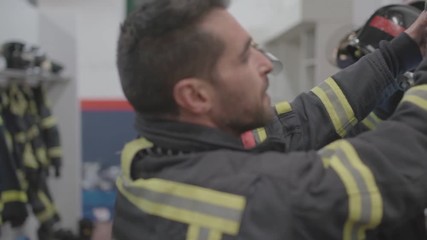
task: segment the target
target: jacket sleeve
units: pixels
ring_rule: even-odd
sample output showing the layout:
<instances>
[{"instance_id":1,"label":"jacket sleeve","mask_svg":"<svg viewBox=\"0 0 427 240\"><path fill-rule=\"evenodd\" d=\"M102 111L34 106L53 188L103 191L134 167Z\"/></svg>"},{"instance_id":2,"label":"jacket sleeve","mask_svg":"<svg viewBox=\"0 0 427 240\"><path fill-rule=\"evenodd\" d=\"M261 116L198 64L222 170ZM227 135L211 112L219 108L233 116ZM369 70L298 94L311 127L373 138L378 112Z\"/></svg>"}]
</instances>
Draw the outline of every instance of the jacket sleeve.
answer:
<instances>
[{"instance_id":1,"label":"jacket sleeve","mask_svg":"<svg viewBox=\"0 0 427 240\"><path fill-rule=\"evenodd\" d=\"M337 140L318 151L294 153L280 156L269 153L263 156L267 160L257 164L254 160L254 171L258 172L261 176L247 206L242 230L242 234L258 234L251 231L262 231L267 228L266 233L274 231L286 231L277 223L284 222L293 225L289 233L282 233L297 239L364 239L371 229L382 227L391 228L418 215L426 207L427 201L427 140L427 85L419 85L409 90L405 95L395 114L388 120L378 125L376 129L362 134L354 138ZM422 77L427 80L427 70ZM257 228L250 224L258 224Z\"/></svg>"},{"instance_id":2,"label":"jacket sleeve","mask_svg":"<svg viewBox=\"0 0 427 240\"><path fill-rule=\"evenodd\" d=\"M402 34L389 43L382 42L379 49L373 53L364 57L356 63L332 76L307 93L302 93L290 103L280 103L275 106L277 118L268 126L252 131L255 140L249 140L248 132L244 135L243 139L247 146L253 146L265 142L281 140L286 146L284 151L319 149L332 141L343 137L372 111L384 91L392 85L397 85L395 79L398 75L415 66L422 60L419 49L415 42L406 34Z\"/></svg>"}]
</instances>

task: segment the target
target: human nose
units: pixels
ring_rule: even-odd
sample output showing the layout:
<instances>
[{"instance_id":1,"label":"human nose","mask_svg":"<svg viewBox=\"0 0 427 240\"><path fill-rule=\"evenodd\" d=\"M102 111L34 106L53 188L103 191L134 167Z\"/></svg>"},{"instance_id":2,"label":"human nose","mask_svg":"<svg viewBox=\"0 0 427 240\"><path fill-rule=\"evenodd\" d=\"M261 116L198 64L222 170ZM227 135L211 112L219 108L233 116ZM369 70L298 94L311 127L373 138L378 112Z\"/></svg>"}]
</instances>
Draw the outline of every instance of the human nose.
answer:
<instances>
[{"instance_id":1,"label":"human nose","mask_svg":"<svg viewBox=\"0 0 427 240\"><path fill-rule=\"evenodd\" d=\"M271 53L260 47L256 44L253 45L253 46L262 56L265 61L263 61L263 67L264 71L267 71L267 73L270 73L274 75L278 75L283 69L283 65L281 61Z\"/></svg>"}]
</instances>

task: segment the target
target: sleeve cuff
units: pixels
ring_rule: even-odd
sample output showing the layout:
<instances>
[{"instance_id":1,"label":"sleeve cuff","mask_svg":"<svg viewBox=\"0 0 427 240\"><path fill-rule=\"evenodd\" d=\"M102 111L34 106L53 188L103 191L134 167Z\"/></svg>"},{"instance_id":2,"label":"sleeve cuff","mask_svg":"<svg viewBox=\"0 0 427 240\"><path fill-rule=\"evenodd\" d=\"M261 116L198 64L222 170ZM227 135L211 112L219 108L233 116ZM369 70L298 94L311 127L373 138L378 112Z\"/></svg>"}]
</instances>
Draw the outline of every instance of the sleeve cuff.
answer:
<instances>
[{"instance_id":1,"label":"sleeve cuff","mask_svg":"<svg viewBox=\"0 0 427 240\"><path fill-rule=\"evenodd\" d=\"M400 68L402 73L415 68L422 60L422 56L418 45L410 36L403 32L395 38L390 42L390 46L393 50L398 59Z\"/></svg>"}]
</instances>

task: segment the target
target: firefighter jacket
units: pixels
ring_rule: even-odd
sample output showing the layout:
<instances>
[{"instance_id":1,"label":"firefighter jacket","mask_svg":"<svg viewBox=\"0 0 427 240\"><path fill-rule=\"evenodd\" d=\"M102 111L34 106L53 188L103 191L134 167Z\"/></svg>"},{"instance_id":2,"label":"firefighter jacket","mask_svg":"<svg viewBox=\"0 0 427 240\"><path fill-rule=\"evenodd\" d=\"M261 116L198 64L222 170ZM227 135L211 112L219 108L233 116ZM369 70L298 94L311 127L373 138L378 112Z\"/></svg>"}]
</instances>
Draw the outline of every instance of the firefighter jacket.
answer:
<instances>
[{"instance_id":1,"label":"firefighter jacket","mask_svg":"<svg viewBox=\"0 0 427 240\"><path fill-rule=\"evenodd\" d=\"M396 75L414 66L419 62L409 62L406 53L420 57L417 47L404 33L390 44L383 43L378 51L364 58L349 68L336 74L309 92L302 94L290 103L284 102L275 106L280 125L268 126L270 134L265 142L247 151L241 141L218 130L192 124L139 117L136 125L141 137L126 144L122 152L122 174L117 181L118 193L113 229L115 240L150 239L208 239L213 240L248 239L364 239L371 234L371 230L379 226L392 227L401 220L415 216L424 209L427 199L427 162L422 159L427 153L427 85L420 85L407 92L395 114L372 131L361 134L357 138L341 139L353 126L366 117L375 105L382 90L394 81ZM420 79L427 79L427 61L421 74Z\"/></svg>"}]
</instances>

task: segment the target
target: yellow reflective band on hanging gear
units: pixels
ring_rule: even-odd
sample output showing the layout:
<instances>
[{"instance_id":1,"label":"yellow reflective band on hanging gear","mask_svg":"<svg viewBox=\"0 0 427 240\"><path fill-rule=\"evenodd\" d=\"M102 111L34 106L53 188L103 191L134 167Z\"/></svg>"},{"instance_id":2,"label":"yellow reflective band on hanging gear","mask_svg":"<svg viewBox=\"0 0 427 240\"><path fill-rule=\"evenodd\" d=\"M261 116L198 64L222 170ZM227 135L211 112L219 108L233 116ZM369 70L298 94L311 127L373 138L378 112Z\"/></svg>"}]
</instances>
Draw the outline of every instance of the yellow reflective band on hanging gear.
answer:
<instances>
[{"instance_id":1,"label":"yellow reflective band on hanging gear","mask_svg":"<svg viewBox=\"0 0 427 240\"><path fill-rule=\"evenodd\" d=\"M357 122L354 112L351 106L342 91L336 83L332 78L328 78L326 81L311 90L321 101L326 109L334 127L337 134L342 137L346 135L348 130L352 128Z\"/></svg>"},{"instance_id":2,"label":"yellow reflective band on hanging gear","mask_svg":"<svg viewBox=\"0 0 427 240\"><path fill-rule=\"evenodd\" d=\"M382 120L373 112L371 112L361 123L367 127L368 129L372 130L376 128L378 124L382 122Z\"/></svg>"},{"instance_id":3,"label":"yellow reflective band on hanging gear","mask_svg":"<svg viewBox=\"0 0 427 240\"><path fill-rule=\"evenodd\" d=\"M42 223L43 223L53 218L56 213L56 209L55 208L52 204L51 201L44 192L40 191L38 193L38 197L39 199L42 203L45 208L45 210L41 212L36 214L37 219Z\"/></svg>"},{"instance_id":4,"label":"yellow reflective band on hanging gear","mask_svg":"<svg viewBox=\"0 0 427 240\"><path fill-rule=\"evenodd\" d=\"M132 161L135 155L140 151L144 149L150 148L154 145L153 144L144 138L139 138L137 139L132 141L126 144L124 148L123 149L121 156L121 166L122 176L126 178L126 179L130 181L131 179L131 167Z\"/></svg>"},{"instance_id":5,"label":"yellow reflective band on hanging gear","mask_svg":"<svg viewBox=\"0 0 427 240\"><path fill-rule=\"evenodd\" d=\"M4 131L4 135L7 145L9 151L12 152L13 150L13 142L11 134L5 129Z\"/></svg>"},{"instance_id":6,"label":"yellow reflective band on hanging gear","mask_svg":"<svg viewBox=\"0 0 427 240\"><path fill-rule=\"evenodd\" d=\"M416 86L412 88L409 89L404 96L400 103L401 104L405 102L408 102L413 104L427 111L427 85L419 85L421 86Z\"/></svg>"},{"instance_id":7,"label":"yellow reflective band on hanging gear","mask_svg":"<svg viewBox=\"0 0 427 240\"><path fill-rule=\"evenodd\" d=\"M381 194L379 190L372 172L361 160L353 147L348 141L341 140L331 144L319 151L325 167L334 169L343 183L346 189L349 201L348 218L345 224L343 234L343 240L360 240L365 239L366 229L373 229L379 225L383 216L383 202Z\"/></svg>"},{"instance_id":8,"label":"yellow reflective band on hanging gear","mask_svg":"<svg viewBox=\"0 0 427 240\"><path fill-rule=\"evenodd\" d=\"M25 132L20 132L15 134L15 139L18 143L25 144L27 141L27 136Z\"/></svg>"},{"instance_id":9,"label":"yellow reflective band on hanging gear","mask_svg":"<svg viewBox=\"0 0 427 240\"><path fill-rule=\"evenodd\" d=\"M10 191L5 191L1 192L1 199L3 203L18 202L27 203L28 201L27 195L25 192L21 191L9 190Z\"/></svg>"},{"instance_id":10,"label":"yellow reflective band on hanging gear","mask_svg":"<svg viewBox=\"0 0 427 240\"><path fill-rule=\"evenodd\" d=\"M9 96L10 105L9 107L12 113L18 116L23 116L28 107L28 104L23 93L19 89L17 84L15 83L14 83L10 85L9 90L10 98Z\"/></svg>"},{"instance_id":11,"label":"yellow reflective band on hanging gear","mask_svg":"<svg viewBox=\"0 0 427 240\"><path fill-rule=\"evenodd\" d=\"M37 158L40 162L42 165L47 166L49 165L49 161L47 157L46 149L44 147L40 147L36 149L35 152Z\"/></svg>"},{"instance_id":12,"label":"yellow reflective band on hanging gear","mask_svg":"<svg viewBox=\"0 0 427 240\"><path fill-rule=\"evenodd\" d=\"M278 116L279 115L284 114L289 112L292 111L291 105L290 105L288 101L287 103L285 100L285 102L281 102L275 105L275 109Z\"/></svg>"},{"instance_id":13,"label":"yellow reflective band on hanging gear","mask_svg":"<svg viewBox=\"0 0 427 240\"><path fill-rule=\"evenodd\" d=\"M39 131L37 126L34 123L34 126L33 124L27 132L27 135L29 140L32 140L39 135Z\"/></svg>"},{"instance_id":14,"label":"yellow reflective band on hanging gear","mask_svg":"<svg viewBox=\"0 0 427 240\"><path fill-rule=\"evenodd\" d=\"M41 127L44 129L48 129L54 127L57 123L56 118L54 116L51 116L47 117L43 119L42 119L41 123Z\"/></svg>"},{"instance_id":15,"label":"yellow reflective band on hanging gear","mask_svg":"<svg viewBox=\"0 0 427 240\"><path fill-rule=\"evenodd\" d=\"M60 147L52 147L47 150L47 155L48 153L49 158L61 158L62 156L62 148Z\"/></svg>"},{"instance_id":16,"label":"yellow reflective band on hanging gear","mask_svg":"<svg viewBox=\"0 0 427 240\"><path fill-rule=\"evenodd\" d=\"M39 164L35 158L31 145L28 143L26 143L24 147L23 160L24 158L24 166L30 168L34 169L38 169L39 168Z\"/></svg>"}]
</instances>

